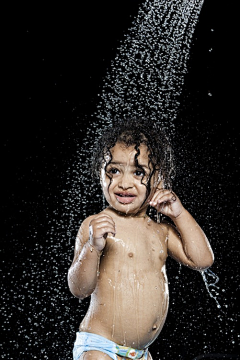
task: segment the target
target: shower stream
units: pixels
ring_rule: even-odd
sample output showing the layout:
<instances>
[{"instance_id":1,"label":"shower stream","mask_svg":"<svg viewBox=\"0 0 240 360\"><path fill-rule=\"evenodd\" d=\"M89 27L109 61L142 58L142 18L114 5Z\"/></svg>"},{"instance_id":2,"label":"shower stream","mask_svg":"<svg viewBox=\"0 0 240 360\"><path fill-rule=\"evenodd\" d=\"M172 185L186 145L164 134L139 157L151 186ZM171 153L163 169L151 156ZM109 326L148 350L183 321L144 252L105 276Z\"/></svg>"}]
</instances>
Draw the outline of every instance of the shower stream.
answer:
<instances>
[{"instance_id":1,"label":"shower stream","mask_svg":"<svg viewBox=\"0 0 240 360\"><path fill-rule=\"evenodd\" d=\"M184 80L184 76L187 72L187 61L189 56L191 41L202 5L204 0L175 0L171 1L161 0L147 0L140 8L137 16L132 25L118 49L118 53L103 81L102 92L96 115L105 123L113 120L120 121L124 118L133 117L139 118L146 117L153 123L157 123L171 135L179 105L179 97L181 93Z\"/></svg>"}]
</instances>

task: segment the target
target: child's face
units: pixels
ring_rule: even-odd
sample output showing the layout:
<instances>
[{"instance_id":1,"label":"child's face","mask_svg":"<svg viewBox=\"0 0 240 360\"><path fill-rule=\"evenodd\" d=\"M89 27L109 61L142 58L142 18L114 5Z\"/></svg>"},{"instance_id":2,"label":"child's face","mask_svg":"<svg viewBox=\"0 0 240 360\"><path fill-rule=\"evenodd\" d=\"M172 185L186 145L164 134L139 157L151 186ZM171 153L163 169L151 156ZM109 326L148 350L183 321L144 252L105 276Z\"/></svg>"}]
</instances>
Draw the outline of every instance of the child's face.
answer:
<instances>
[{"instance_id":1,"label":"child's face","mask_svg":"<svg viewBox=\"0 0 240 360\"><path fill-rule=\"evenodd\" d=\"M111 149L112 159L105 169L103 168L101 172L101 182L104 195L108 203L115 209L120 212L127 214L136 214L140 212L145 212L148 205L146 200L148 179L152 171L151 165L149 165L148 148L144 145L139 146L140 153L137 158L138 164L141 166L137 167L135 160L136 151L133 146L127 147L121 143L116 143L116 145ZM149 199L151 198L155 190L154 179L151 180L152 190Z\"/></svg>"}]
</instances>

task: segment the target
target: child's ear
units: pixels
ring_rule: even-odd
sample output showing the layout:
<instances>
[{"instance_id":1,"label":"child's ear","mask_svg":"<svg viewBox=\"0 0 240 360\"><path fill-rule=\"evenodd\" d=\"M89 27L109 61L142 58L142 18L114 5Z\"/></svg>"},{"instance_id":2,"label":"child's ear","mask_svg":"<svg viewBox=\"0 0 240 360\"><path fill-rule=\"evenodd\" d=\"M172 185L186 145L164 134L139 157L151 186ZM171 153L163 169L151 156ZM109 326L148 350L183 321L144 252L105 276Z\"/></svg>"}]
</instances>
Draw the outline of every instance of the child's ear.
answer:
<instances>
[{"instance_id":1,"label":"child's ear","mask_svg":"<svg viewBox=\"0 0 240 360\"><path fill-rule=\"evenodd\" d=\"M163 179L159 181L157 185L157 188L160 189L164 189L165 186L164 181Z\"/></svg>"}]
</instances>

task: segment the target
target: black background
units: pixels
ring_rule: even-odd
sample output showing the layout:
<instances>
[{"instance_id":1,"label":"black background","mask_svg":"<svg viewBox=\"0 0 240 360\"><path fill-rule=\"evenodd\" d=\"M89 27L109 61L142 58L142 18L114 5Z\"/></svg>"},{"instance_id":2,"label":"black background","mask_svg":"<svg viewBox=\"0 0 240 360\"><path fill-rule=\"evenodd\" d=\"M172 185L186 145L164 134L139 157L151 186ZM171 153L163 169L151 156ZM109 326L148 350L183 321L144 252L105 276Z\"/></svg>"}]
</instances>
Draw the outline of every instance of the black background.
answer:
<instances>
[{"instance_id":1,"label":"black background","mask_svg":"<svg viewBox=\"0 0 240 360\"><path fill-rule=\"evenodd\" d=\"M7 110L2 112L3 155L2 166L2 187L3 233L1 250L2 256L2 283L1 328L3 344L2 359L71 359L71 352L78 325L87 308L88 300L80 304L69 292L66 279L67 270L71 262L75 234L67 234L69 216L64 205L64 191L69 178L69 173L78 145L84 137L101 90L101 84L107 69L114 58L119 44L136 14L141 1L127 1L115 2L105 1L101 3L96 1L76 7L68 5L51 9L43 5L23 7L9 11L4 31L2 75L5 79L3 103ZM178 163L178 170L174 189L205 230L212 245L216 259L212 269L219 277L219 301L222 309L217 309L216 302L208 294L200 274L180 267L171 260L167 261L170 286L170 309L166 323L158 339L150 348L153 359L192 359L202 354L218 353L225 354L238 354L238 336L236 329L239 282L238 246L239 238L239 137L236 91L236 68L233 61L235 44L230 10L219 1L209 0L204 3L194 35L191 50L179 114L176 120L175 152Z\"/></svg>"}]
</instances>

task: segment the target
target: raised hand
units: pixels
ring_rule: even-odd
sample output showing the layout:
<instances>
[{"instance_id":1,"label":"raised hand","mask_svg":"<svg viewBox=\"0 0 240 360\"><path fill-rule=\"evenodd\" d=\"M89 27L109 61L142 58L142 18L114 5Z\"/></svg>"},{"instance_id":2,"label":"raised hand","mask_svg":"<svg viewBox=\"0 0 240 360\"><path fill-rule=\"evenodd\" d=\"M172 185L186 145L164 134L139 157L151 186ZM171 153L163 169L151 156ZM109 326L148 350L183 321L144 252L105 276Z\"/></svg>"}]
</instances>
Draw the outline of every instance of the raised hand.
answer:
<instances>
[{"instance_id":1,"label":"raised hand","mask_svg":"<svg viewBox=\"0 0 240 360\"><path fill-rule=\"evenodd\" d=\"M92 246L99 251L102 251L105 246L108 233L112 233L114 237L116 232L115 225L115 224L111 216L110 216L106 214L101 214L99 215L98 215L92 219L89 225L89 241Z\"/></svg>"},{"instance_id":2,"label":"raised hand","mask_svg":"<svg viewBox=\"0 0 240 360\"><path fill-rule=\"evenodd\" d=\"M154 207L157 211L173 219L178 217L182 212L184 208L176 194L173 191L165 189L158 189L158 187L152 198L150 202L150 206Z\"/></svg>"}]
</instances>

